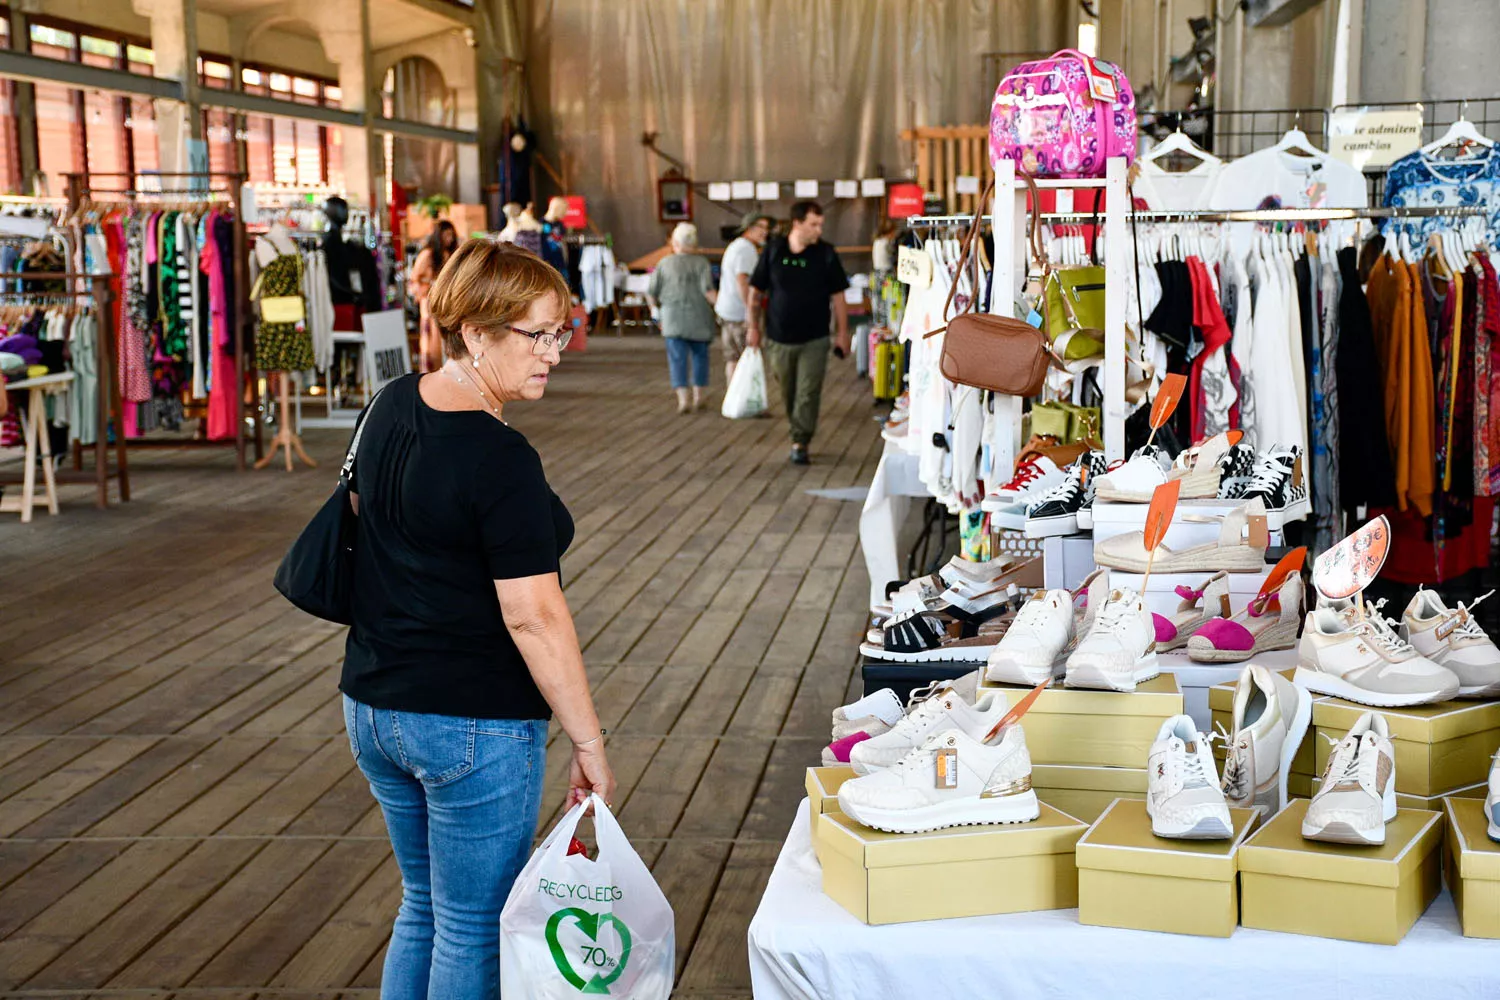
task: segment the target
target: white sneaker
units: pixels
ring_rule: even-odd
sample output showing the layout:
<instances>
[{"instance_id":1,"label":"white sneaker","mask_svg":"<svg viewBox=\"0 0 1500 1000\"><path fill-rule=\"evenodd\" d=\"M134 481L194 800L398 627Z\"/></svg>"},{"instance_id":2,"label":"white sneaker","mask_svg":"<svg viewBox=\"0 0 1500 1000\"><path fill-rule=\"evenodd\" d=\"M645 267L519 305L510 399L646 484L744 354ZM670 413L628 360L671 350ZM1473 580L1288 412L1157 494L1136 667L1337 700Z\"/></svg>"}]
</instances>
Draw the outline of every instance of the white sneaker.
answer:
<instances>
[{"instance_id":1,"label":"white sneaker","mask_svg":"<svg viewBox=\"0 0 1500 1000\"><path fill-rule=\"evenodd\" d=\"M850 750L850 765L856 773L862 775L893 766L922 743L929 735L945 733L951 730L962 730L980 740L1009 711L1009 704L1003 696L993 691L987 692L971 703L952 689L944 687L915 703L909 712L888 731L857 744Z\"/></svg>"},{"instance_id":2,"label":"white sneaker","mask_svg":"<svg viewBox=\"0 0 1500 1000\"><path fill-rule=\"evenodd\" d=\"M1099 689L1126 692L1133 691L1138 683L1156 677L1160 672L1155 649L1155 627L1151 612L1146 608L1141 596L1130 588L1111 590L1102 607L1098 609L1090 630L1067 660L1065 682L1068 687Z\"/></svg>"},{"instance_id":3,"label":"white sneaker","mask_svg":"<svg viewBox=\"0 0 1500 1000\"><path fill-rule=\"evenodd\" d=\"M1074 619L1072 592L1058 589L1046 591L1038 590L1024 603L999 644L987 659L986 677L990 682L1033 686L1053 678L1055 661L1073 637Z\"/></svg>"},{"instance_id":4,"label":"white sneaker","mask_svg":"<svg viewBox=\"0 0 1500 1000\"><path fill-rule=\"evenodd\" d=\"M1397 634L1389 621L1380 614L1378 602L1363 618L1354 607L1341 612L1326 608L1309 612L1298 648L1299 664L1294 681L1307 690L1377 707L1403 707L1438 702L1456 697L1460 680L1450 671L1425 658Z\"/></svg>"},{"instance_id":5,"label":"white sneaker","mask_svg":"<svg viewBox=\"0 0 1500 1000\"><path fill-rule=\"evenodd\" d=\"M1322 777L1320 787L1310 803L1302 825L1302 834L1305 839L1360 845L1384 845L1386 825L1397 814L1394 753L1387 724L1382 715L1367 712L1360 717L1344 738L1335 745Z\"/></svg>"},{"instance_id":6,"label":"white sneaker","mask_svg":"<svg viewBox=\"0 0 1500 1000\"><path fill-rule=\"evenodd\" d=\"M1490 839L1494 841L1500 842L1500 753L1493 759L1488 781L1488 788L1485 803L1485 812L1488 822L1487 832Z\"/></svg>"},{"instance_id":7,"label":"white sneaker","mask_svg":"<svg viewBox=\"0 0 1500 1000\"><path fill-rule=\"evenodd\" d=\"M982 511L993 512L1018 501L1024 496L1044 492L1061 482L1065 477L1064 471L1056 466L1052 460L1044 455L1039 456L1020 464L1011 480L988 494L980 504Z\"/></svg>"},{"instance_id":8,"label":"white sneaker","mask_svg":"<svg viewBox=\"0 0 1500 1000\"><path fill-rule=\"evenodd\" d=\"M1161 447L1154 445L1146 445L1120 466L1098 477L1095 482L1096 494L1099 500L1118 502L1149 502L1155 488L1167 480L1172 460L1170 455Z\"/></svg>"},{"instance_id":9,"label":"white sneaker","mask_svg":"<svg viewBox=\"0 0 1500 1000\"><path fill-rule=\"evenodd\" d=\"M1455 674L1459 680L1458 698L1489 698L1500 694L1500 650L1472 616L1472 605L1458 604L1457 609L1449 609L1437 593L1420 588L1403 613L1401 636L1426 658ZM1493 591L1475 600L1474 606L1491 595Z\"/></svg>"},{"instance_id":10,"label":"white sneaker","mask_svg":"<svg viewBox=\"0 0 1500 1000\"><path fill-rule=\"evenodd\" d=\"M1253 663L1246 666L1241 674L1234 696L1231 733L1227 747L1222 787L1230 805L1237 808L1260 808L1265 818L1277 813L1287 804L1290 768L1311 723L1312 697L1280 674Z\"/></svg>"},{"instance_id":11,"label":"white sneaker","mask_svg":"<svg viewBox=\"0 0 1500 1000\"><path fill-rule=\"evenodd\" d=\"M1040 815L1039 803L1031 784L1031 762L1020 724L1008 724L990 744L981 741L987 730L975 737L958 728L930 734L891 768L847 781L839 788L839 808L845 815L866 826L894 833L916 833L964 825L1029 822Z\"/></svg>"},{"instance_id":12,"label":"white sneaker","mask_svg":"<svg viewBox=\"0 0 1500 1000\"><path fill-rule=\"evenodd\" d=\"M1196 840L1229 839L1233 832L1229 808L1221 789L1208 737L1198 732L1190 716L1178 715L1164 722L1148 755L1148 785L1146 808L1152 820L1152 831L1158 837Z\"/></svg>"}]
</instances>

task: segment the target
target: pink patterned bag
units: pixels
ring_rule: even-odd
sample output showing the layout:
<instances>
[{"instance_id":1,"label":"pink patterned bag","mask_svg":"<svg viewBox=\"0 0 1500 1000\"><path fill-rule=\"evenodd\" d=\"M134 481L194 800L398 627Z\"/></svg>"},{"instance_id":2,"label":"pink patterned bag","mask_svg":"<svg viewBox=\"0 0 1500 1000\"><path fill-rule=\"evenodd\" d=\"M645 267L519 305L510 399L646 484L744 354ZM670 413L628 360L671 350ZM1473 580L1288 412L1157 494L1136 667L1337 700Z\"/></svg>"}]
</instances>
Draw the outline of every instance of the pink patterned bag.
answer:
<instances>
[{"instance_id":1,"label":"pink patterned bag","mask_svg":"<svg viewBox=\"0 0 1500 1000\"><path fill-rule=\"evenodd\" d=\"M1046 59L1021 64L1002 80L995 93L990 122L990 151L992 164L1008 158L1016 163L1018 170L1036 177L1073 178L1105 176L1107 158L1123 155L1129 163L1134 160L1137 138L1134 94L1124 73L1113 64L1067 48Z\"/></svg>"}]
</instances>

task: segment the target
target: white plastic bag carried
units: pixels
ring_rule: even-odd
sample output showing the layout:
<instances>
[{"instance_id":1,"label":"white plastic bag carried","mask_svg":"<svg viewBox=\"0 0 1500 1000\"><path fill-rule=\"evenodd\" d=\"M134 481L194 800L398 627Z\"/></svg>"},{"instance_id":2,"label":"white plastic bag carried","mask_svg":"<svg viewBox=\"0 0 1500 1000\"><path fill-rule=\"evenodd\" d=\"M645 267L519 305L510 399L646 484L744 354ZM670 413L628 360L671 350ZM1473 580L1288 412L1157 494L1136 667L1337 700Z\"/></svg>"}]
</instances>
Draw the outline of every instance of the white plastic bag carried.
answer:
<instances>
[{"instance_id":1,"label":"white plastic bag carried","mask_svg":"<svg viewBox=\"0 0 1500 1000\"><path fill-rule=\"evenodd\" d=\"M721 411L724 417L734 419L757 417L767 410L766 376L761 351L754 347L746 347L737 363L733 376L727 387Z\"/></svg>"},{"instance_id":2,"label":"white plastic bag carried","mask_svg":"<svg viewBox=\"0 0 1500 1000\"><path fill-rule=\"evenodd\" d=\"M514 884L501 915L501 996L507 1000L571 1000L582 995L648 1000L668 1000L673 984L675 961L673 910L601 798L591 795L598 852L595 860L567 853L588 803L578 804L566 814L532 856Z\"/></svg>"}]
</instances>

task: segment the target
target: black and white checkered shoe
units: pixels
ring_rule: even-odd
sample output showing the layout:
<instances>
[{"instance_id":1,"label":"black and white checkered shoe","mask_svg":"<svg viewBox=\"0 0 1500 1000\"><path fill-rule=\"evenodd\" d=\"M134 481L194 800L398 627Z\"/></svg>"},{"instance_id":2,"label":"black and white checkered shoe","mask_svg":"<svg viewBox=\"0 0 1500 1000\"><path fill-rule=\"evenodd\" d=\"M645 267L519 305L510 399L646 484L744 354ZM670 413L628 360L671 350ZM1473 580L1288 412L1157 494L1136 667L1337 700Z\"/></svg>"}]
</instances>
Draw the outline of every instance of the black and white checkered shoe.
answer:
<instances>
[{"instance_id":1,"label":"black and white checkered shoe","mask_svg":"<svg viewBox=\"0 0 1500 1000\"><path fill-rule=\"evenodd\" d=\"M1239 499L1250 486L1256 459L1255 451L1252 446L1242 441L1232 446L1221 458L1219 462L1221 477L1218 495L1219 499Z\"/></svg>"},{"instance_id":2,"label":"black and white checkered shoe","mask_svg":"<svg viewBox=\"0 0 1500 1000\"><path fill-rule=\"evenodd\" d=\"M1234 499L1259 499L1266 509L1268 527L1279 531L1286 522L1304 519L1310 513L1310 503L1304 471L1303 455L1300 447L1294 445L1286 448L1275 446L1268 452L1258 457L1244 488Z\"/></svg>"}]
</instances>

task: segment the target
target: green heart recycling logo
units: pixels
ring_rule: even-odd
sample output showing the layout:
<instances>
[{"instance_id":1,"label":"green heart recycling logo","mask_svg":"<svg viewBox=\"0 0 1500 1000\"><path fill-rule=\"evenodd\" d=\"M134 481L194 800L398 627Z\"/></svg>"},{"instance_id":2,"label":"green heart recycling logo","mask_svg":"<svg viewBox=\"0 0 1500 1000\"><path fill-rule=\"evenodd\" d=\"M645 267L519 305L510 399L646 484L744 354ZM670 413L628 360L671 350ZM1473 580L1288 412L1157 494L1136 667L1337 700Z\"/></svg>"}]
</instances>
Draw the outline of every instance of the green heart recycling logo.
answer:
<instances>
[{"instance_id":1,"label":"green heart recycling logo","mask_svg":"<svg viewBox=\"0 0 1500 1000\"><path fill-rule=\"evenodd\" d=\"M553 961L566 981L582 993L608 995L610 986L624 973L631 952L632 938L627 925L613 913L598 914L576 907L557 910L549 919L545 928L545 936ZM575 968L575 956L570 955L559 940L559 930L564 921L570 919L575 920L583 934L596 944L582 946L576 960L582 972ZM609 954L606 948L598 944L600 930L612 924L620 937L621 949L617 958Z\"/></svg>"}]
</instances>

